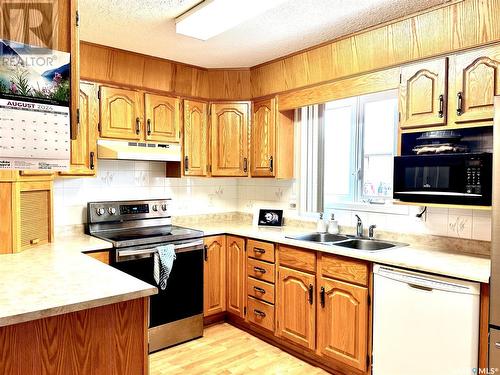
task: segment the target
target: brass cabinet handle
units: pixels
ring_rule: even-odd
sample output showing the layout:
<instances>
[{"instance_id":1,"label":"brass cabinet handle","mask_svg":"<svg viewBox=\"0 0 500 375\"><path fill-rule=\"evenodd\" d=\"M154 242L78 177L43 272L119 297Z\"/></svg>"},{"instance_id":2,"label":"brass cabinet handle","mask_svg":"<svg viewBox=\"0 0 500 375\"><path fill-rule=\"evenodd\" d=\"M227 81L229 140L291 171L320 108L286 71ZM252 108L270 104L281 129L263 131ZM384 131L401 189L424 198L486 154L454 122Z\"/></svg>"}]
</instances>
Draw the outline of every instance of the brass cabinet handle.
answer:
<instances>
[{"instance_id":1,"label":"brass cabinet handle","mask_svg":"<svg viewBox=\"0 0 500 375\"><path fill-rule=\"evenodd\" d=\"M258 248L254 248L253 250L255 253L264 254L266 251L264 249Z\"/></svg>"},{"instance_id":2,"label":"brass cabinet handle","mask_svg":"<svg viewBox=\"0 0 500 375\"><path fill-rule=\"evenodd\" d=\"M139 135L140 133L140 119L138 116L136 119L136 134Z\"/></svg>"},{"instance_id":3,"label":"brass cabinet handle","mask_svg":"<svg viewBox=\"0 0 500 375\"><path fill-rule=\"evenodd\" d=\"M147 135L150 136L151 134L151 120L149 119L147 119Z\"/></svg>"},{"instance_id":4,"label":"brass cabinet handle","mask_svg":"<svg viewBox=\"0 0 500 375\"><path fill-rule=\"evenodd\" d=\"M94 159L94 155L95 155L93 151L91 151L89 157L90 155L90 159L89 166L91 170L94 170L95 168Z\"/></svg>"},{"instance_id":5,"label":"brass cabinet handle","mask_svg":"<svg viewBox=\"0 0 500 375\"><path fill-rule=\"evenodd\" d=\"M460 116L463 114L463 96L462 92L458 92L457 95L457 115Z\"/></svg>"},{"instance_id":6,"label":"brass cabinet handle","mask_svg":"<svg viewBox=\"0 0 500 375\"><path fill-rule=\"evenodd\" d=\"M444 116L444 95L440 95L439 98L439 109L438 116L441 118L445 117Z\"/></svg>"},{"instance_id":7,"label":"brass cabinet handle","mask_svg":"<svg viewBox=\"0 0 500 375\"><path fill-rule=\"evenodd\" d=\"M243 168L244 172L247 172L248 168L248 161L246 157L243 160Z\"/></svg>"},{"instance_id":8,"label":"brass cabinet handle","mask_svg":"<svg viewBox=\"0 0 500 375\"><path fill-rule=\"evenodd\" d=\"M262 273L260 274L265 274L266 272L267 271L263 268L259 267L254 267L254 271L257 272Z\"/></svg>"},{"instance_id":9,"label":"brass cabinet handle","mask_svg":"<svg viewBox=\"0 0 500 375\"><path fill-rule=\"evenodd\" d=\"M270 172L273 172L273 156L270 156L269 161L269 168Z\"/></svg>"},{"instance_id":10,"label":"brass cabinet handle","mask_svg":"<svg viewBox=\"0 0 500 375\"><path fill-rule=\"evenodd\" d=\"M313 297L314 289L312 284L310 284L309 287L309 302L312 306L313 302Z\"/></svg>"},{"instance_id":11,"label":"brass cabinet handle","mask_svg":"<svg viewBox=\"0 0 500 375\"><path fill-rule=\"evenodd\" d=\"M320 296L320 303L322 308L326 307L325 306L325 288L323 287L321 287Z\"/></svg>"},{"instance_id":12,"label":"brass cabinet handle","mask_svg":"<svg viewBox=\"0 0 500 375\"><path fill-rule=\"evenodd\" d=\"M266 317L266 314L262 311L256 309L252 310L254 311L254 314L259 316L263 318Z\"/></svg>"},{"instance_id":13,"label":"brass cabinet handle","mask_svg":"<svg viewBox=\"0 0 500 375\"><path fill-rule=\"evenodd\" d=\"M264 289L256 286L254 286L253 289L258 292L262 294L264 294L267 292Z\"/></svg>"},{"instance_id":14,"label":"brass cabinet handle","mask_svg":"<svg viewBox=\"0 0 500 375\"><path fill-rule=\"evenodd\" d=\"M31 239L30 242L30 244L35 245L39 243L40 241L40 239L38 238L34 238L36 239Z\"/></svg>"}]
</instances>

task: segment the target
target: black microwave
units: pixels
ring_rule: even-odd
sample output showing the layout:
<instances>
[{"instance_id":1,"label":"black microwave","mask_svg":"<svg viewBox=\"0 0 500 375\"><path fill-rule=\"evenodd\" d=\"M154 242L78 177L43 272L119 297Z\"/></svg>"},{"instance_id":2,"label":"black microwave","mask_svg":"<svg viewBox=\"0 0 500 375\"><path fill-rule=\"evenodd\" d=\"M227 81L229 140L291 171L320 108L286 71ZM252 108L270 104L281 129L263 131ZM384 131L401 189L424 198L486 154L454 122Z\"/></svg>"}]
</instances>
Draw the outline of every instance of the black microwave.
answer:
<instances>
[{"instance_id":1,"label":"black microwave","mask_svg":"<svg viewBox=\"0 0 500 375\"><path fill-rule=\"evenodd\" d=\"M492 153L464 153L462 154L443 154L396 156L394 160L394 190L393 197L402 201L411 202L490 206L492 195Z\"/></svg>"}]
</instances>

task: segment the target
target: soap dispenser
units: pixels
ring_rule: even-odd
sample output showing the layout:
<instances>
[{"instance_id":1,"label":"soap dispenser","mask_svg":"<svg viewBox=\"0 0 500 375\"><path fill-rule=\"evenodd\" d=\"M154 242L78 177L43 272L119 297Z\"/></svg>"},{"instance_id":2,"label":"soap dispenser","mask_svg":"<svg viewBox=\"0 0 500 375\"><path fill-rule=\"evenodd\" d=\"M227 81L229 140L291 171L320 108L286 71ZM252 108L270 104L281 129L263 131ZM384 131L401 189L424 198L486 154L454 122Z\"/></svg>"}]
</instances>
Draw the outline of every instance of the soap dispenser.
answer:
<instances>
[{"instance_id":1,"label":"soap dispenser","mask_svg":"<svg viewBox=\"0 0 500 375\"><path fill-rule=\"evenodd\" d=\"M317 224L316 231L319 233L324 233L327 231L327 227L325 222L323 219L323 213L320 213L319 216L319 221L318 219Z\"/></svg>"},{"instance_id":2,"label":"soap dispenser","mask_svg":"<svg viewBox=\"0 0 500 375\"><path fill-rule=\"evenodd\" d=\"M333 234L338 234L339 232L339 228L338 223L335 219L334 215L332 212L331 217L328 223L328 233Z\"/></svg>"}]
</instances>

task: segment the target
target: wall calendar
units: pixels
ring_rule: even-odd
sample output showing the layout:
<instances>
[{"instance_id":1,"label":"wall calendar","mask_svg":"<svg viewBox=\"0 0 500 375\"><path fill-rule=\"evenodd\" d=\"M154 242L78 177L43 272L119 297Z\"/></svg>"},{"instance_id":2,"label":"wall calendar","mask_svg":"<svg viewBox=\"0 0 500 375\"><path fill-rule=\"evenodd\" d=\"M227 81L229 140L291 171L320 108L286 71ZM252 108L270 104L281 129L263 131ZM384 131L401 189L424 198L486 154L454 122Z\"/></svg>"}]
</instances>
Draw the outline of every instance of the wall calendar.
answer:
<instances>
[{"instance_id":1,"label":"wall calendar","mask_svg":"<svg viewBox=\"0 0 500 375\"><path fill-rule=\"evenodd\" d=\"M70 144L70 54L0 39L0 169L59 170L67 170L69 166Z\"/></svg>"}]
</instances>

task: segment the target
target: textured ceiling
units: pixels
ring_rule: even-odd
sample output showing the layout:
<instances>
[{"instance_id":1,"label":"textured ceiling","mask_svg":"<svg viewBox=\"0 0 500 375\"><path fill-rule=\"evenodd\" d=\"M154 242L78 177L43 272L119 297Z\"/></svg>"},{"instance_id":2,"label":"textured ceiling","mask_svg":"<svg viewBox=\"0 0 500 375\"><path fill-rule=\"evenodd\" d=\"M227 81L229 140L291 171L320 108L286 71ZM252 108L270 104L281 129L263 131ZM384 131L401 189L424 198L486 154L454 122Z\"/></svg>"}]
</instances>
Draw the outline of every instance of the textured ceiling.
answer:
<instances>
[{"instance_id":1,"label":"textured ceiling","mask_svg":"<svg viewBox=\"0 0 500 375\"><path fill-rule=\"evenodd\" d=\"M288 0L274 8L229 30L206 41L202 41L176 34L174 21L176 17L201 1L198 0L80 0L81 26L81 39L87 41L210 68L225 67L250 67L329 40L358 31L377 24L411 14L445 2L450 0Z\"/></svg>"}]
</instances>

